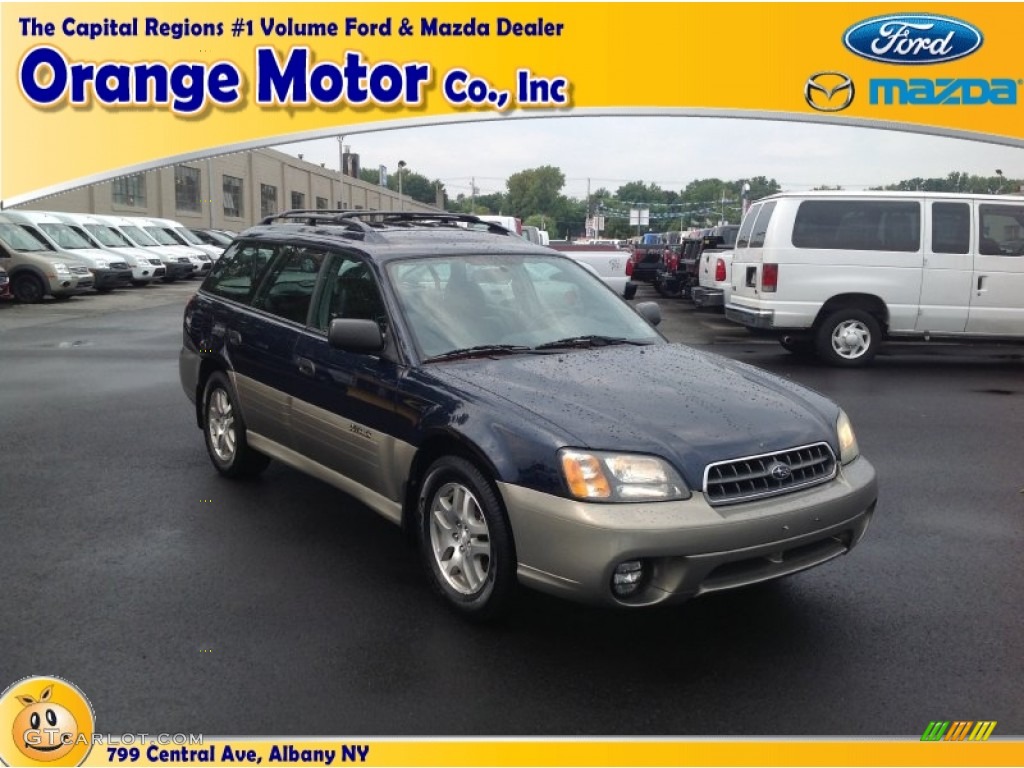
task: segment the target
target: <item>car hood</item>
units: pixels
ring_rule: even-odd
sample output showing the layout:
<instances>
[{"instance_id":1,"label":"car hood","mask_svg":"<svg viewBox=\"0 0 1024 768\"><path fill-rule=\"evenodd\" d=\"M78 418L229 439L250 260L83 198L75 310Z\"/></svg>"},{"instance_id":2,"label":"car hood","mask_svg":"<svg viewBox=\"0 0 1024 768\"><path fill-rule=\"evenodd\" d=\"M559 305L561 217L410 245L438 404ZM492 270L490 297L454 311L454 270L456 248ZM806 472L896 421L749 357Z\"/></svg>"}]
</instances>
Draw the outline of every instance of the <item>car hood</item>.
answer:
<instances>
[{"instance_id":1,"label":"car hood","mask_svg":"<svg viewBox=\"0 0 1024 768\"><path fill-rule=\"evenodd\" d=\"M624 346L572 350L544 355L521 355L430 364L431 373L487 396L507 412L511 403L545 420L565 437L566 445L597 450L627 451L661 455L681 470L691 487L699 487L707 463L827 441L837 453L835 424L839 408L822 395L747 365L675 344L642 347Z\"/></svg>"}]
</instances>

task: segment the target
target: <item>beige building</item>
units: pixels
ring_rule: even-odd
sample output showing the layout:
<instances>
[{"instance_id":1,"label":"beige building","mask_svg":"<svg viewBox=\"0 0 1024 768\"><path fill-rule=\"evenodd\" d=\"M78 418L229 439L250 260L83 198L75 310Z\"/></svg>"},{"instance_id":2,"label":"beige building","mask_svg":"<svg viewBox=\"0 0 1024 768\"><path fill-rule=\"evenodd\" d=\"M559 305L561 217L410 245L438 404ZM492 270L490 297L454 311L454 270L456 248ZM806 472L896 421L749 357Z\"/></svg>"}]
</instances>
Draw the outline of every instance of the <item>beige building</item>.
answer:
<instances>
[{"instance_id":1,"label":"beige building","mask_svg":"<svg viewBox=\"0 0 1024 768\"><path fill-rule=\"evenodd\" d=\"M24 209L150 217L172 219L194 228L212 228L239 231L276 212L292 209L348 209L430 211L443 209L443 201L437 201L437 207L425 205L388 189L272 149L259 149L183 163L91 185L17 206Z\"/></svg>"}]
</instances>

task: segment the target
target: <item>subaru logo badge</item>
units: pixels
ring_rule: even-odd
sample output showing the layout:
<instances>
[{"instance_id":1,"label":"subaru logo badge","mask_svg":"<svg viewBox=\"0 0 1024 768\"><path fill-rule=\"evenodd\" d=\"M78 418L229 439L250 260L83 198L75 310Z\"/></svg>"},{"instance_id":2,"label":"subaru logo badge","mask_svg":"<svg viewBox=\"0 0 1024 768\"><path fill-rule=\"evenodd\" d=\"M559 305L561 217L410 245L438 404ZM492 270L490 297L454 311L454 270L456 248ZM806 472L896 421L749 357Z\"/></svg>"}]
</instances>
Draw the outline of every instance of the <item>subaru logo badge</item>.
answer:
<instances>
[{"instance_id":1,"label":"subaru logo badge","mask_svg":"<svg viewBox=\"0 0 1024 768\"><path fill-rule=\"evenodd\" d=\"M809 106L818 111L825 112L836 112L846 109L853 101L855 93L854 84L850 77L842 73L831 71L813 73L805 83L804 92L805 99Z\"/></svg>"},{"instance_id":2,"label":"subaru logo badge","mask_svg":"<svg viewBox=\"0 0 1024 768\"><path fill-rule=\"evenodd\" d=\"M896 64L929 64L952 61L969 55L982 46L983 38L982 33L969 23L950 17L928 14L896 14L863 20L847 29L843 37L844 46L856 55L875 61Z\"/></svg>"},{"instance_id":3,"label":"subaru logo badge","mask_svg":"<svg viewBox=\"0 0 1024 768\"><path fill-rule=\"evenodd\" d=\"M769 467L769 474L774 480L782 482L789 479L792 475L792 470L790 466L780 461L777 461Z\"/></svg>"}]
</instances>

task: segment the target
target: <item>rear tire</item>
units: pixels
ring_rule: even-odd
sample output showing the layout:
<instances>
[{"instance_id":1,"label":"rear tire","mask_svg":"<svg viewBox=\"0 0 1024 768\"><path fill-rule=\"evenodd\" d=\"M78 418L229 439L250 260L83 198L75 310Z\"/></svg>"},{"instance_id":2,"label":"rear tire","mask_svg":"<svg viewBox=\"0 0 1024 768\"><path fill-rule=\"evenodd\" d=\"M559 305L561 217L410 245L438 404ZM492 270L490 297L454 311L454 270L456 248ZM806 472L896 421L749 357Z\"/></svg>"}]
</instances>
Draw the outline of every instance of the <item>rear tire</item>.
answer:
<instances>
[{"instance_id":1,"label":"rear tire","mask_svg":"<svg viewBox=\"0 0 1024 768\"><path fill-rule=\"evenodd\" d=\"M858 367L866 365L876 356L881 339L881 327L876 317L861 309L849 308L839 310L828 316L817 329L815 339L815 348L819 357L828 364L839 367Z\"/></svg>"},{"instance_id":2,"label":"rear tire","mask_svg":"<svg viewBox=\"0 0 1024 768\"><path fill-rule=\"evenodd\" d=\"M417 509L421 554L435 590L451 607L464 616L481 621L494 618L504 610L517 584L516 559L511 531L502 502L494 486L474 464L458 456L446 456L436 460L428 469L420 491Z\"/></svg>"},{"instance_id":3,"label":"rear tire","mask_svg":"<svg viewBox=\"0 0 1024 768\"><path fill-rule=\"evenodd\" d=\"M203 400L203 428L207 449L212 462L219 473L230 478L248 478L258 476L269 464L270 458L248 446L245 433L245 428L237 397L227 377L223 372L218 371L211 374L205 386Z\"/></svg>"},{"instance_id":4,"label":"rear tire","mask_svg":"<svg viewBox=\"0 0 1024 768\"><path fill-rule=\"evenodd\" d=\"M41 279L35 275L26 273L15 276L11 282L11 290L12 294L19 302L28 304L41 302L47 293L47 288Z\"/></svg>"}]
</instances>

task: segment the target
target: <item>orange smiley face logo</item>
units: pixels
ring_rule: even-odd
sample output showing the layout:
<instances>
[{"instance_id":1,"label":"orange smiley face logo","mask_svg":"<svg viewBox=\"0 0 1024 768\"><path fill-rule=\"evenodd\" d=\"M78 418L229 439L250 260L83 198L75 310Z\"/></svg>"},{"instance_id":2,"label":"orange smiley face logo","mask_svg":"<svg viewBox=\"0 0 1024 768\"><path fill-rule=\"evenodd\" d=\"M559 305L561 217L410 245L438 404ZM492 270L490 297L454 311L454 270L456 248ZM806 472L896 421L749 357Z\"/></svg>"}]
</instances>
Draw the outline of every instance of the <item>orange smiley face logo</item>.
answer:
<instances>
[{"instance_id":1,"label":"orange smiley face logo","mask_svg":"<svg viewBox=\"0 0 1024 768\"><path fill-rule=\"evenodd\" d=\"M33 760L48 762L55 761L69 754L75 746L78 735L78 725L76 719L68 709L51 701L53 685L46 687L41 693L38 701L29 695L15 696L25 707L14 720L13 735L16 745L23 754Z\"/></svg>"},{"instance_id":2,"label":"orange smiley face logo","mask_svg":"<svg viewBox=\"0 0 1024 768\"><path fill-rule=\"evenodd\" d=\"M95 720L91 705L85 695L73 684L58 677L29 677L11 685L0 697L0 765L15 766L39 766L43 768L60 768L80 765L90 752L94 738Z\"/></svg>"}]
</instances>

